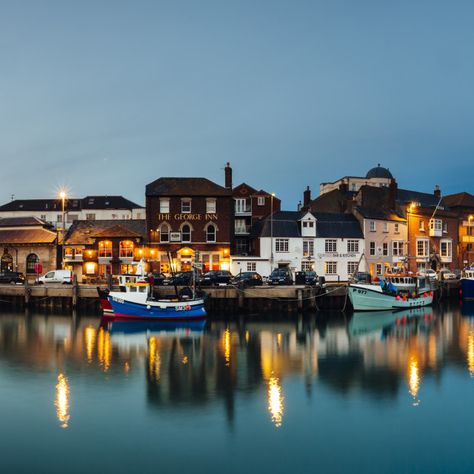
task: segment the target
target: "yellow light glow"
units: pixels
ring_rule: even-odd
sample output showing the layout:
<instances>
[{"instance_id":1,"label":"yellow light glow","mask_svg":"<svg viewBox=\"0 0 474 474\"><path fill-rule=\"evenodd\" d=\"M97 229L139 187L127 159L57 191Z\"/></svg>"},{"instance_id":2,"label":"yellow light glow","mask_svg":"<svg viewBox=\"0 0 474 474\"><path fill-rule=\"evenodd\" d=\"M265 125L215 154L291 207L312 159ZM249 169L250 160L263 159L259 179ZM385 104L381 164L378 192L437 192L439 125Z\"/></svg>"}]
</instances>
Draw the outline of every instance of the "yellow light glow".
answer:
<instances>
[{"instance_id":1,"label":"yellow light glow","mask_svg":"<svg viewBox=\"0 0 474 474\"><path fill-rule=\"evenodd\" d=\"M231 354L231 335L230 331L227 327L223 334L222 343L222 347L223 349L226 366L230 366Z\"/></svg>"},{"instance_id":2,"label":"yellow light glow","mask_svg":"<svg viewBox=\"0 0 474 474\"><path fill-rule=\"evenodd\" d=\"M106 331L102 328L100 328L98 338L98 358L100 363L103 368L104 372L106 372L110 369L112 351L110 337L110 333Z\"/></svg>"},{"instance_id":3,"label":"yellow light glow","mask_svg":"<svg viewBox=\"0 0 474 474\"><path fill-rule=\"evenodd\" d=\"M182 359L182 363L183 365L187 365L189 361L187 356L184 356Z\"/></svg>"},{"instance_id":4,"label":"yellow light glow","mask_svg":"<svg viewBox=\"0 0 474 474\"><path fill-rule=\"evenodd\" d=\"M93 352L95 347L96 335L96 329L92 326L87 326L84 331L87 359L89 363L91 363L93 359Z\"/></svg>"},{"instance_id":5,"label":"yellow light glow","mask_svg":"<svg viewBox=\"0 0 474 474\"><path fill-rule=\"evenodd\" d=\"M225 256L229 255L229 249L227 248L224 249L224 254Z\"/></svg>"},{"instance_id":6,"label":"yellow light glow","mask_svg":"<svg viewBox=\"0 0 474 474\"><path fill-rule=\"evenodd\" d=\"M468 334L467 351L467 357L468 369L471 376L474 376L474 331L470 330Z\"/></svg>"},{"instance_id":7,"label":"yellow light glow","mask_svg":"<svg viewBox=\"0 0 474 474\"><path fill-rule=\"evenodd\" d=\"M130 370L130 365L128 361L127 360L124 364L124 369L125 373L127 373L128 374Z\"/></svg>"},{"instance_id":8,"label":"yellow light glow","mask_svg":"<svg viewBox=\"0 0 474 474\"><path fill-rule=\"evenodd\" d=\"M277 333L277 348L279 349L281 348L282 340L282 335L281 333Z\"/></svg>"},{"instance_id":9,"label":"yellow light glow","mask_svg":"<svg viewBox=\"0 0 474 474\"><path fill-rule=\"evenodd\" d=\"M271 376L268 382L268 409L270 413L273 424L278 428L281 427L282 423L284 408L284 398L282 394L282 389L278 378L274 376Z\"/></svg>"},{"instance_id":10,"label":"yellow light glow","mask_svg":"<svg viewBox=\"0 0 474 474\"><path fill-rule=\"evenodd\" d=\"M161 361L158 345L158 340L154 336L149 338L148 345L148 367L150 379L151 378L155 380L158 381L160 377Z\"/></svg>"},{"instance_id":11,"label":"yellow light glow","mask_svg":"<svg viewBox=\"0 0 474 474\"><path fill-rule=\"evenodd\" d=\"M68 380L62 373L58 375L58 381L56 387L56 392L55 405L56 409L57 417L61 424L60 426L63 428L68 428L69 418L70 420L69 407L70 390L69 387Z\"/></svg>"},{"instance_id":12,"label":"yellow light glow","mask_svg":"<svg viewBox=\"0 0 474 474\"><path fill-rule=\"evenodd\" d=\"M221 268L221 270L228 271L230 268L230 264L227 262L222 262L220 266Z\"/></svg>"},{"instance_id":13,"label":"yellow light glow","mask_svg":"<svg viewBox=\"0 0 474 474\"><path fill-rule=\"evenodd\" d=\"M409 392L414 399L414 406L418 405L419 401L415 400L419 391L421 380L418 360L416 356L412 355L410 358L408 368L408 378Z\"/></svg>"}]
</instances>

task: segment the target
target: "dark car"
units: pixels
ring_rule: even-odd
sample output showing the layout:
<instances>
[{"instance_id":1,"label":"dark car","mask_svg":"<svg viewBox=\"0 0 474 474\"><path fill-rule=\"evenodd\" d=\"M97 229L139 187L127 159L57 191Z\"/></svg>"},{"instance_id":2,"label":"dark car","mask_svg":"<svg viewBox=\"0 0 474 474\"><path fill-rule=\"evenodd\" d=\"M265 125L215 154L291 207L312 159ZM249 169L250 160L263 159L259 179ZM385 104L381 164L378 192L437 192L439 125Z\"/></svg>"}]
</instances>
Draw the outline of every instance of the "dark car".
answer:
<instances>
[{"instance_id":1,"label":"dark car","mask_svg":"<svg viewBox=\"0 0 474 474\"><path fill-rule=\"evenodd\" d=\"M232 282L232 275L229 271L221 270L212 270L203 274L199 280L200 286L211 286L226 285Z\"/></svg>"},{"instance_id":2,"label":"dark car","mask_svg":"<svg viewBox=\"0 0 474 474\"><path fill-rule=\"evenodd\" d=\"M263 282L262 276L256 272L242 272L234 276L233 283L237 285L242 284L245 286L262 286Z\"/></svg>"},{"instance_id":3,"label":"dark car","mask_svg":"<svg viewBox=\"0 0 474 474\"><path fill-rule=\"evenodd\" d=\"M164 285L188 286L192 285L193 281L193 273L192 271L189 271L185 272L181 272L177 273L173 276L164 279L162 283Z\"/></svg>"},{"instance_id":4,"label":"dark car","mask_svg":"<svg viewBox=\"0 0 474 474\"><path fill-rule=\"evenodd\" d=\"M314 271L302 271L300 272L296 272L295 275L295 282L296 284L305 285L311 285L313 286L318 284L319 282L319 278L316 272Z\"/></svg>"},{"instance_id":5,"label":"dark car","mask_svg":"<svg viewBox=\"0 0 474 474\"><path fill-rule=\"evenodd\" d=\"M5 272L0 272L0 283L7 283L14 284L18 283L20 284L24 284L25 280L24 275L19 272L7 271Z\"/></svg>"},{"instance_id":6,"label":"dark car","mask_svg":"<svg viewBox=\"0 0 474 474\"><path fill-rule=\"evenodd\" d=\"M293 285L293 277L290 269L286 267L284 268L280 268L273 270L269 278L269 285Z\"/></svg>"}]
</instances>

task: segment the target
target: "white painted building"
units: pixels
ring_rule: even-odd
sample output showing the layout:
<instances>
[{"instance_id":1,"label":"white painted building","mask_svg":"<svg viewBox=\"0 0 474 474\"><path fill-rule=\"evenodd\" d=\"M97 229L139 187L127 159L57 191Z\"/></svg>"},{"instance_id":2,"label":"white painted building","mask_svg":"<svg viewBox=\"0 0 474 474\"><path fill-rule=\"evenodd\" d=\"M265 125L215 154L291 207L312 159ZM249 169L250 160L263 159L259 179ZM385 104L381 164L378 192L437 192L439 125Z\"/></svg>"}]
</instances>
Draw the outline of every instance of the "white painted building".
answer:
<instances>
[{"instance_id":1,"label":"white painted building","mask_svg":"<svg viewBox=\"0 0 474 474\"><path fill-rule=\"evenodd\" d=\"M75 220L110 220L145 219L145 208L121 196L88 196L84 198L71 198L65 200L65 211L64 216L66 230L70 227ZM0 218L21 217L36 217L52 225L56 228L62 228L62 203L61 199L26 199L22 200L13 200L5 205L0 206Z\"/></svg>"},{"instance_id":2,"label":"white painted building","mask_svg":"<svg viewBox=\"0 0 474 474\"><path fill-rule=\"evenodd\" d=\"M272 269L280 267L288 267L292 270L293 274L298 271L313 270L320 276L325 276L327 281L347 281L350 275L356 271L365 271L365 263L360 261L364 250L364 238L358 222L351 214L313 214L309 212L304 213L288 211L281 211L259 223L254 231L255 242L254 247L259 250L258 255L245 257L235 256L231 257L231 272L235 274L245 271L255 271L265 276L270 275Z\"/></svg>"}]
</instances>

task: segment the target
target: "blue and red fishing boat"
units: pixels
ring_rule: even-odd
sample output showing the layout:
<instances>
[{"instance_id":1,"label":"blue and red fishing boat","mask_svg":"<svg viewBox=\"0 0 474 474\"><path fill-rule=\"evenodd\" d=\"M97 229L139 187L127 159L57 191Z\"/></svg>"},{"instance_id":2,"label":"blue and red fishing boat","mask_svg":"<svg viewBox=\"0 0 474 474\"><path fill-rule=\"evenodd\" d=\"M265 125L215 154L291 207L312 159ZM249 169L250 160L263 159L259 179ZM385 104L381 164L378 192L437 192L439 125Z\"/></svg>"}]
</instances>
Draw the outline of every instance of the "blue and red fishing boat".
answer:
<instances>
[{"instance_id":1,"label":"blue and red fishing boat","mask_svg":"<svg viewBox=\"0 0 474 474\"><path fill-rule=\"evenodd\" d=\"M461 295L463 299L468 300L474 300L474 267L469 267L471 268L465 269L460 280L461 288Z\"/></svg>"}]
</instances>

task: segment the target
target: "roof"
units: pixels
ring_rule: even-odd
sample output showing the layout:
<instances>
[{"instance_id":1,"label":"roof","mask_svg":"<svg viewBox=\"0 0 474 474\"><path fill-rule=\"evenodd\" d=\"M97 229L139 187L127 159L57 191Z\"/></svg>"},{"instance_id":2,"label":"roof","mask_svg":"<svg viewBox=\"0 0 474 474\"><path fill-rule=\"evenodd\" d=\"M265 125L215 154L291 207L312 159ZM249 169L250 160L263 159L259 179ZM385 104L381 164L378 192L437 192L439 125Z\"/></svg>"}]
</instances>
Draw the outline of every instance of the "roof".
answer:
<instances>
[{"instance_id":1,"label":"roof","mask_svg":"<svg viewBox=\"0 0 474 474\"><path fill-rule=\"evenodd\" d=\"M56 241L57 233L43 228L33 229L24 228L26 229L14 229L8 230L4 229L0 229L0 245L13 244L52 244Z\"/></svg>"},{"instance_id":2,"label":"roof","mask_svg":"<svg viewBox=\"0 0 474 474\"><path fill-rule=\"evenodd\" d=\"M399 215L393 211L382 208L372 208L360 206L357 206L356 209L363 217L368 219L383 220L399 222L405 222L406 220L405 218Z\"/></svg>"},{"instance_id":3,"label":"roof","mask_svg":"<svg viewBox=\"0 0 474 474\"><path fill-rule=\"evenodd\" d=\"M443 201L450 207L469 207L474 208L474 195L466 192L462 192L442 197Z\"/></svg>"},{"instance_id":4,"label":"roof","mask_svg":"<svg viewBox=\"0 0 474 474\"><path fill-rule=\"evenodd\" d=\"M409 190L402 189L398 189L397 196L397 202L405 204L412 202L418 202L423 207L435 207L438 205L439 199L437 196L432 193L426 193Z\"/></svg>"},{"instance_id":5,"label":"roof","mask_svg":"<svg viewBox=\"0 0 474 474\"><path fill-rule=\"evenodd\" d=\"M146 186L146 196L207 196L211 197L216 196L232 196L232 190L218 185L206 178L180 177L163 177L154 181Z\"/></svg>"},{"instance_id":6,"label":"roof","mask_svg":"<svg viewBox=\"0 0 474 474\"><path fill-rule=\"evenodd\" d=\"M80 221L75 221L66 235L66 245L89 245L94 243L97 238L114 238L118 237L129 238L136 238L138 237L145 238L146 234L146 220L102 220Z\"/></svg>"},{"instance_id":7,"label":"roof","mask_svg":"<svg viewBox=\"0 0 474 474\"><path fill-rule=\"evenodd\" d=\"M84 198L70 198L65 201L65 209L67 212L76 211L83 209L133 209L143 207L121 196L106 196L87 196ZM0 207L0 212L5 211L31 211L35 212L46 211L62 211L62 201L59 199L25 199L23 200L14 200L5 204Z\"/></svg>"},{"instance_id":8,"label":"roof","mask_svg":"<svg viewBox=\"0 0 474 474\"><path fill-rule=\"evenodd\" d=\"M378 166L371 169L367 172L366 177L367 179L376 178L380 178L393 179L393 175L391 173L388 168L381 167L379 163Z\"/></svg>"},{"instance_id":9,"label":"roof","mask_svg":"<svg viewBox=\"0 0 474 474\"><path fill-rule=\"evenodd\" d=\"M316 237L319 238L331 237L336 238L363 238L363 234L358 220L352 214L336 213L313 213L317 221L316 226ZM273 215L273 219L267 218L259 222L254 226L256 236L263 237L268 237L272 236L271 227L273 224L273 237L283 237L288 238L297 237L301 237L301 233L299 221L307 212L289 211L279 211Z\"/></svg>"},{"instance_id":10,"label":"roof","mask_svg":"<svg viewBox=\"0 0 474 474\"><path fill-rule=\"evenodd\" d=\"M0 227L18 227L49 226L48 223L36 217L30 216L25 217L16 217L0 218Z\"/></svg>"},{"instance_id":11,"label":"roof","mask_svg":"<svg viewBox=\"0 0 474 474\"><path fill-rule=\"evenodd\" d=\"M307 207L313 212L333 213L337 213L346 211L348 207L348 200L353 199L353 193L349 193L338 188L330 191L321 195L312 200Z\"/></svg>"}]
</instances>

